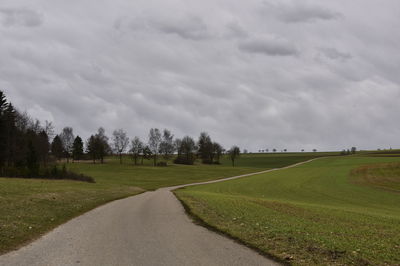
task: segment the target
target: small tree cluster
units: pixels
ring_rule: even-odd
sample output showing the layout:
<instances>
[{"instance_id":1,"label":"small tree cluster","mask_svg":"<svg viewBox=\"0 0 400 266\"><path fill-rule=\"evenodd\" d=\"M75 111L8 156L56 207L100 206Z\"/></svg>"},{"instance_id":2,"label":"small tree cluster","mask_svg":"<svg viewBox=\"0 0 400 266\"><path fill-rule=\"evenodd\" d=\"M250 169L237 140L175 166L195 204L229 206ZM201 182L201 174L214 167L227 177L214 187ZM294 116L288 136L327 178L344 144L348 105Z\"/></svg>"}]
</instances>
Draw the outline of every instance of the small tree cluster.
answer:
<instances>
[{"instance_id":1,"label":"small tree cluster","mask_svg":"<svg viewBox=\"0 0 400 266\"><path fill-rule=\"evenodd\" d=\"M202 161L202 163L209 164L217 163L218 165L220 162L220 158L223 152L223 150L222 146L218 143L212 141L210 136L205 132L202 132L200 135L197 146L198 146L198 155L199 157Z\"/></svg>"}]
</instances>

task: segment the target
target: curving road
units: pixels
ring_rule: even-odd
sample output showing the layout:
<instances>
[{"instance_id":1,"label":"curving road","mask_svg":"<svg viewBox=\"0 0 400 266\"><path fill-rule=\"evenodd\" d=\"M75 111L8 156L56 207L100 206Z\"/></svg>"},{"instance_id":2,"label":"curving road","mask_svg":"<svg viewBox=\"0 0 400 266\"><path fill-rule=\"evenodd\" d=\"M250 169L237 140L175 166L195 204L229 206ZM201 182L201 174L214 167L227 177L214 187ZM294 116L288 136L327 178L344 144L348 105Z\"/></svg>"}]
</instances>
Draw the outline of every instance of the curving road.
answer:
<instances>
[{"instance_id":1,"label":"curving road","mask_svg":"<svg viewBox=\"0 0 400 266\"><path fill-rule=\"evenodd\" d=\"M84 214L58 227L34 242L18 250L0 256L0 265L13 265L17 266L28 265L53 265L170 265L277 265L279 264L262 256L252 250L229 239L206 229L193 223L170 190L189 185L178 186L160 189L106 204ZM196 184L212 183L277 170L273 169L256 173Z\"/></svg>"}]
</instances>

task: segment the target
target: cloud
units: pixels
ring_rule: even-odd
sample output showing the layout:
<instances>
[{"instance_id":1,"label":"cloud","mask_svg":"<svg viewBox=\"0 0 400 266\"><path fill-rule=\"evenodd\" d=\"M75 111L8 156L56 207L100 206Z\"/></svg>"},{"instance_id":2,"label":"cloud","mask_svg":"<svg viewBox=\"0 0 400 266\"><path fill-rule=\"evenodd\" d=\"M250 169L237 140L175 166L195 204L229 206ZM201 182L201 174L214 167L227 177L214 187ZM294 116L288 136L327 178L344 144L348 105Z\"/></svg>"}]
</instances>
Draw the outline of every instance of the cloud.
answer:
<instances>
[{"instance_id":1,"label":"cloud","mask_svg":"<svg viewBox=\"0 0 400 266\"><path fill-rule=\"evenodd\" d=\"M201 131L207 131L217 141L229 148L233 143L253 151L267 148L286 149L297 151L302 149L337 150L354 146L361 149L391 147L400 147L400 124L398 123L400 88L398 43L400 39L396 31L400 22L397 12L398 0L387 0L384 5L372 0L303 1L283 0L268 5L256 0L187 1L183 0L160 1L134 1L122 0L106 1L82 0L79 5L73 5L67 0L52 1L2 0L0 16L0 87L19 110L27 110L42 120L53 119L58 132L65 126L72 126L75 133L87 138L103 125L109 133L118 128L124 128L131 137L137 135L145 140L150 127L168 128L178 137L190 135L196 138ZM359 9L373 10L374 20L368 12Z\"/></svg>"},{"instance_id":2,"label":"cloud","mask_svg":"<svg viewBox=\"0 0 400 266\"><path fill-rule=\"evenodd\" d=\"M38 13L36 11L24 8L1 8L0 11L0 21L3 26L9 27L14 26L31 27L35 27L39 26L43 23L43 19L41 15Z\"/></svg>"},{"instance_id":3,"label":"cloud","mask_svg":"<svg viewBox=\"0 0 400 266\"><path fill-rule=\"evenodd\" d=\"M242 51L250 53L258 53L267 55L272 56L290 56L297 55L298 51L294 45L285 40L274 38L257 38L255 39L247 40L240 43L238 47Z\"/></svg>"},{"instance_id":4,"label":"cloud","mask_svg":"<svg viewBox=\"0 0 400 266\"><path fill-rule=\"evenodd\" d=\"M338 51L337 49L333 48L322 48L320 49L323 55L330 59L335 60L345 61L352 58L352 55L349 53Z\"/></svg>"},{"instance_id":5,"label":"cloud","mask_svg":"<svg viewBox=\"0 0 400 266\"><path fill-rule=\"evenodd\" d=\"M324 7L317 5L309 4L302 2L294 1L296 2L281 2L277 3L265 2L265 9L267 13L275 16L284 22L289 23L307 23L314 22L320 20L335 20L340 18L343 16L338 12L336 12Z\"/></svg>"},{"instance_id":6,"label":"cloud","mask_svg":"<svg viewBox=\"0 0 400 266\"><path fill-rule=\"evenodd\" d=\"M199 16L184 14L185 15L169 16L153 14L145 16L141 15L131 18L120 18L115 21L114 27L119 30L124 27L128 26L132 31L147 32L151 32L156 34L160 33L170 35L175 35L183 39L192 40L200 40L212 37L212 35L203 19Z\"/></svg>"}]
</instances>

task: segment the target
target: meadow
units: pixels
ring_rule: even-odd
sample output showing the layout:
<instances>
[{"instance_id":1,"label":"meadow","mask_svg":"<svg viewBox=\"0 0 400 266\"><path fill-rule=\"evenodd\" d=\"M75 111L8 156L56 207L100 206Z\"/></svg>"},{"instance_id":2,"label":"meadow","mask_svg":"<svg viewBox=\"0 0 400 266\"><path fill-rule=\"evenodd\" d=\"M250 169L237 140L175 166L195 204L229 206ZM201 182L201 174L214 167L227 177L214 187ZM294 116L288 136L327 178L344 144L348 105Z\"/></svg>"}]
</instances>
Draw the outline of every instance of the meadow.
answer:
<instances>
[{"instance_id":1,"label":"meadow","mask_svg":"<svg viewBox=\"0 0 400 266\"><path fill-rule=\"evenodd\" d=\"M224 182L184 188L174 192L192 215L202 223L266 254L281 261L294 265L400 265L400 158L392 154L388 156L365 155L361 156L348 156L323 158L295 167Z\"/></svg>"},{"instance_id":2,"label":"meadow","mask_svg":"<svg viewBox=\"0 0 400 266\"><path fill-rule=\"evenodd\" d=\"M67 164L67 168L76 172L85 174L94 178L97 183L89 183L76 181L9 178L0 178L0 254L14 249L29 242L55 227L77 216L98 206L114 200L134 195L147 190L152 190L162 187L210 180L259 171L265 169L279 167L321 156L337 154L315 153L277 154L255 154L243 155L237 161L236 167L232 167L230 161L223 157L221 165L203 165L198 162L193 166L171 164L166 167L153 167L150 161L145 160L144 165L134 166L129 157L124 157L123 164L119 163L118 159L114 157L107 158L105 164L86 162L76 162Z\"/></svg>"}]
</instances>

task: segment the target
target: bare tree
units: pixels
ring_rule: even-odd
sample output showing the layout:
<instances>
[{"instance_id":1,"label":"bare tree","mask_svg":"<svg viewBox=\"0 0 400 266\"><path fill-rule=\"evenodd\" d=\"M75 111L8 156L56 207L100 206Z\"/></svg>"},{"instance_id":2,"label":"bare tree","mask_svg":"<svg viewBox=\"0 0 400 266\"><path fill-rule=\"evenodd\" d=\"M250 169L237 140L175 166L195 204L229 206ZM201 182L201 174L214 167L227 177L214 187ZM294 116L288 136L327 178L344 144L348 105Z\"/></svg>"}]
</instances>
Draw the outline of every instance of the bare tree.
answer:
<instances>
[{"instance_id":1,"label":"bare tree","mask_svg":"<svg viewBox=\"0 0 400 266\"><path fill-rule=\"evenodd\" d=\"M53 123L48 121L47 119L45 122L45 126L44 128L45 132L47 135L50 141L51 140L55 137L55 132Z\"/></svg>"},{"instance_id":2,"label":"bare tree","mask_svg":"<svg viewBox=\"0 0 400 266\"><path fill-rule=\"evenodd\" d=\"M144 145L142 141L138 138L140 137L135 136L131 143L131 146L130 151L133 161L134 159L134 164L137 165L137 159L139 158L140 154L142 154L144 149Z\"/></svg>"},{"instance_id":3,"label":"bare tree","mask_svg":"<svg viewBox=\"0 0 400 266\"><path fill-rule=\"evenodd\" d=\"M103 127L100 127L98 130L97 134L93 137L95 137L95 145L96 157L100 159L101 164L105 163L104 162L104 157L112 151L108 142L109 138L105 135L105 131Z\"/></svg>"},{"instance_id":4,"label":"bare tree","mask_svg":"<svg viewBox=\"0 0 400 266\"><path fill-rule=\"evenodd\" d=\"M71 155L73 148L74 139L73 129L70 127L64 127L62 131L60 135L59 134L62 144L63 144L63 148L65 153L65 157L67 158L67 163L69 163L69 159Z\"/></svg>"},{"instance_id":5,"label":"bare tree","mask_svg":"<svg viewBox=\"0 0 400 266\"><path fill-rule=\"evenodd\" d=\"M114 151L119 154L118 155L120 160L120 164L122 164L122 154L126 149L129 143L129 139L123 129L117 129L119 130L114 130L113 135L113 141Z\"/></svg>"},{"instance_id":6,"label":"bare tree","mask_svg":"<svg viewBox=\"0 0 400 266\"><path fill-rule=\"evenodd\" d=\"M159 153L160 149L160 145L162 141L161 133L160 132L158 128L151 128L149 134L149 139L148 144L151 151L153 155L154 162L154 166L158 165L157 164L157 157Z\"/></svg>"},{"instance_id":7,"label":"bare tree","mask_svg":"<svg viewBox=\"0 0 400 266\"><path fill-rule=\"evenodd\" d=\"M232 162L232 166L234 167L235 165L235 161L240 154L240 150L239 147L235 146L233 146L228 152L230 158Z\"/></svg>"},{"instance_id":8,"label":"bare tree","mask_svg":"<svg viewBox=\"0 0 400 266\"><path fill-rule=\"evenodd\" d=\"M163 134L162 141L160 145L160 152L163 156L166 161L170 160L175 150L174 141L173 142L174 135L172 135L170 131L166 129L164 129Z\"/></svg>"},{"instance_id":9,"label":"bare tree","mask_svg":"<svg viewBox=\"0 0 400 266\"><path fill-rule=\"evenodd\" d=\"M192 165L196 159L196 155L197 149L195 141L190 137L186 136L181 140L178 139L175 143L177 145L178 155L174 162L179 164L183 164Z\"/></svg>"}]
</instances>

